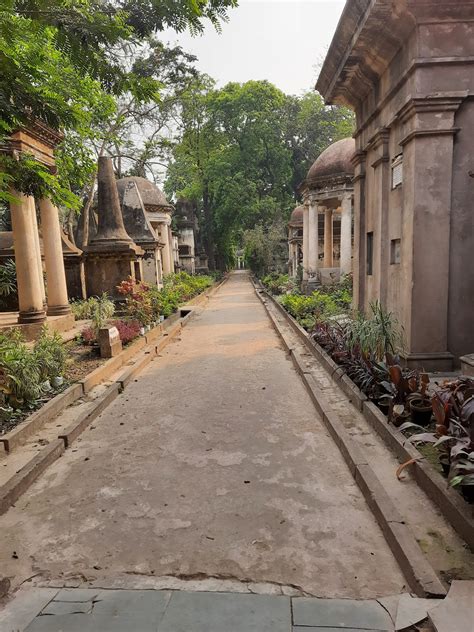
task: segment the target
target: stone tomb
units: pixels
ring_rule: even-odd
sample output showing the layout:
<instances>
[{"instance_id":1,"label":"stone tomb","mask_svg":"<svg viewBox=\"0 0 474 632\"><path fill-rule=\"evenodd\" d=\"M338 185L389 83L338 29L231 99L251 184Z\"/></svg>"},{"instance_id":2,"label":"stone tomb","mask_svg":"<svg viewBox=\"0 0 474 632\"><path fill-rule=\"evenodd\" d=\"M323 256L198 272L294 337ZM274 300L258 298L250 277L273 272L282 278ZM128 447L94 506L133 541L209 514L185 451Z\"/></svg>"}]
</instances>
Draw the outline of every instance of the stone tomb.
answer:
<instances>
[{"instance_id":1,"label":"stone tomb","mask_svg":"<svg viewBox=\"0 0 474 632\"><path fill-rule=\"evenodd\" d=\"M112 299L117 300L121 298L116 286L129 277L135 280L142 280L141 258L144 254L144 250L135 244L126 231L120 207L116 183L111 158L101 156L98 163L98 230L84 249L86 260L86 283L88 296L100 295L106 291Z\"/></svg>"}]
</instances>

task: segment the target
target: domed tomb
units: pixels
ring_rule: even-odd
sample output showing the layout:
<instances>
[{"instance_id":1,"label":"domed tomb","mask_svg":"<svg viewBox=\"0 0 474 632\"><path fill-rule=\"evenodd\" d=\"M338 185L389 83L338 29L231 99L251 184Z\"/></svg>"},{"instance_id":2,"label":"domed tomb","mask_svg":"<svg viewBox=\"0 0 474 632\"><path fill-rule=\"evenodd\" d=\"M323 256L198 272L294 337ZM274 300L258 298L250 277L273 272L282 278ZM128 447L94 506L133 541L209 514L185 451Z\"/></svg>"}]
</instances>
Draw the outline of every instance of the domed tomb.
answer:
<instances>
[{"instance_id":1,"label":"domed tomb","mask_svg":"<svg viewBox=\"0 0 474 632\"><path fill-rule=\"evenodd\" d=\"M355 140L352 138L346 138L337 141L324 150L309 169L306 180L307 187L317 186L326 180L330 180L338 178L352 177L354 173L354 168L351 162L352 157L355 152Z\"/></svg>"},{"instance_id":2,"label":"domed tomb","mask_svg":"<svg viewBox=\"0 0 474 632\"><path fill-rule=\"evenodd\" d=\"M304 207L305 206L301 205L294 209L290 217L289 224L291 226L302 226L303 224L303 217Z\"/></svg>"}]
</instances>

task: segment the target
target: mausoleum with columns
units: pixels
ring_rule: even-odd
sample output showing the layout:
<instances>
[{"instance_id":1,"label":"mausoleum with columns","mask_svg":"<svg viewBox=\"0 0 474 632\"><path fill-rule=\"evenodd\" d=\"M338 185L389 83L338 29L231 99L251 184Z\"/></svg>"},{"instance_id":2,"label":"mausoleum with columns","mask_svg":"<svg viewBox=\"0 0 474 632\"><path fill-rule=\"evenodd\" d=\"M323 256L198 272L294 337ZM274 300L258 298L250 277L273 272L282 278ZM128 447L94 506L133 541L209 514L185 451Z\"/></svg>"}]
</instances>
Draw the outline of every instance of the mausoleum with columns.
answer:
<instances>
[{"instance_id":1,"label":"mausoleum with columns","mask_svg":"<svg viewBox=\"0 0 474 632\"><path fill-rule=\"evenodd\" d=\"M353 168L351 161L355 147L353 138L347 138L335 142L322 152L311 167L301 187L303 198L303 288L308 291L314 290L320 283L331 283L339 281L341 274L349 274L352 269L352 228Z\"/></svg>"},{"instance_id":2,"label":"mausoleum with columns","mask_svg":"<svg viewBox=\"0 0 474 632\"><path fill-rule=\"evenodd\" d=\"M74 320L69 306L64 263L62 237L58 211L51 200L45 198L36 200L32 197L11 189L12 200L10 205L13 245L16 267L19 308L19 313L11 315L10 322L6 317L2 317L2 325L12 325L16 322L21 325L29 326L33 335L47 319L52 327L61 330L71 328ZM53 173L55 172L54 149L61 140L62 136L38 120L33 120L28 126L17 131L2 145L1 151L13 157L23 153L31 155ZM40 245L40 229L44 261L44 269ZM25 326L25 337L31 337Z\"/></svg>"},{"instance_id":3,"label":"mausoleum with columns","mask_svg":"<svg viewBox=\"0 0 474 632\"><path fill-rule=\"evenodd\" d=\"M408 364L430 369L451 370L462 355L474 352L474 266L472 262L474 247L473 199L474 191L474 1L407 0L399 3L389 0L360 0L347 2L316 85L326 102L349 105L356 113L354 165L354 307L368 311L370 303L376 299L399 319L405 335L403 355ZM311 273L316 260L314 254L309 264Z\"/></svg>"}]
</instances>

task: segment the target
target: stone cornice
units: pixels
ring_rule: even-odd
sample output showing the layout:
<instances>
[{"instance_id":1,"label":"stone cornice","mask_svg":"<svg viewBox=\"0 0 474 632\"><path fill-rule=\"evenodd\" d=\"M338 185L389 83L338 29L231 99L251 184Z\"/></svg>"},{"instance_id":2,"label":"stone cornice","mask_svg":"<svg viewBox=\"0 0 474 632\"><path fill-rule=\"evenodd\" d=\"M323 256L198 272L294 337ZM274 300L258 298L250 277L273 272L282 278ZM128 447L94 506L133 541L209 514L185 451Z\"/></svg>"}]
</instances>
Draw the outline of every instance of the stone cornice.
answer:
<instances>
[{"instance_id":1,"label":"stone cornice","mask_svg":"<svg viewBox=\"0 0 474 632\"><path fill-rule=\"evenodd\" d=\"M411 97L398 112L397 115L401 122L405 123L415 115L420 113L456 112L462 102L468 95L467 91L452 93L445 93L441 95L428 95L424 97Z\"/></svg>"},{"instance_id":2,"label":"stone cornice","mask_svg":"<svg viewBox=\"0 0 474 632\"><path fill-rule=\"evenodd\" d=\"M416 137L423 137L447 135L455 135L459 130L459 128L453 128L446 129L440 128L424 129L416 129L409 132L399 143L401 147L407 144Z\"/></svg>"},{"instance_id":3,"label":"stone cornice","mask_svg":"<svg viewBox=\"0 0 474 632\"><path fill-rule=\"evenodd\" d=\"M405 0L405 2L393 2L393 0L352 0L346 4L315 87L328 103L340 103L357 108L370 92L397 53L406 41L417 24L429 22L466 21L472 20L474 13L474 0L443 2L436 0ZM462 58L459 63L466 63L466 59ZM421 63L427 63L424 59Z\"/></svg>"}]
</instances>

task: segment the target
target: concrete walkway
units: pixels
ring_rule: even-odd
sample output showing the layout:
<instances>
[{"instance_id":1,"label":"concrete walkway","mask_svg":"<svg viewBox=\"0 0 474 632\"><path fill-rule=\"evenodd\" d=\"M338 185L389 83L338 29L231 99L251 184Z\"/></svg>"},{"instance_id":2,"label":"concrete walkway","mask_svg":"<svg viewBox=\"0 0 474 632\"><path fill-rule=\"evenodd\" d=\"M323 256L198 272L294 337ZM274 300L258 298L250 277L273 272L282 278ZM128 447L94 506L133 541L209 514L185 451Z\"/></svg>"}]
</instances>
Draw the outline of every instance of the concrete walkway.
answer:
<instances>
[{"instance_id":1,"label":"concrete walkway","mask_svg":"<svg viewBox=\"0 0 474 632\"><path fill-rule=\"evenodd\" d=\"M372 598L401 592L406 583L375 521L338 450L320 421L300 380L284 352L245 273L233 274L183 332L180 340L171 346L102 414L70 450L48 470L8 513L0 518L1 537L0 568L15 586L33 576L36 585L122 587L168 587L167 582L213 582L213 588L280 594L354 598Z\"/></svg>"}]
</instances>

